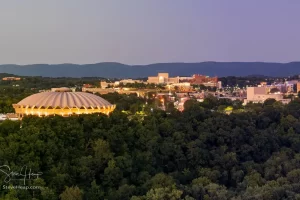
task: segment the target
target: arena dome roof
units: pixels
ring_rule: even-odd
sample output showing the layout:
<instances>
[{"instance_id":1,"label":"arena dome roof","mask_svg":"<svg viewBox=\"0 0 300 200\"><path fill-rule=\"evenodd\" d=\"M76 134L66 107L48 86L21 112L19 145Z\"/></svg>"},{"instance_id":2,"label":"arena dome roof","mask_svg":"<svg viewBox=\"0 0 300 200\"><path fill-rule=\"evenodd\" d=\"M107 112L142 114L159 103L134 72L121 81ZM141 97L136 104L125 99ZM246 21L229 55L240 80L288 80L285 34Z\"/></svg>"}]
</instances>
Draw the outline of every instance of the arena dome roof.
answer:
<instances>
[{"instance_id":1,"label":"arena dome roof","mask_svg":"<svg viewBox=\"0 0 300 200\"><path fill-rule=\"evenodd\" d=\"M63 108L78 108L85 107L87 108L92 107L97 108L108 107L113 106L113 105L104 99L100 97L93 94L82 92L41 92L27 97L19 102L17 105L31 107L46 107L44 108L50 107L54 108L58 107Z\"/></svg>"}]
</instances>

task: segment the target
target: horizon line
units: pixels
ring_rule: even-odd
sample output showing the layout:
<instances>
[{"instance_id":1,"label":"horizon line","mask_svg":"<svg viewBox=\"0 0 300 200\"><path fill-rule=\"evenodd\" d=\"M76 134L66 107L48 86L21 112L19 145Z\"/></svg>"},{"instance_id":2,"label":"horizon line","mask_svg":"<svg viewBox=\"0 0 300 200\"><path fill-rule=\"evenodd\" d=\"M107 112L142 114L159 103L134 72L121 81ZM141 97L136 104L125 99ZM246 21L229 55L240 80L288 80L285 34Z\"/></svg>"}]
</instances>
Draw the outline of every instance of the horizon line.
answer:
<instances>
[{"instance_id":1,"label":"horizon line","mask_svg":"<svg viewBox=\"0 0 300 200\"><path fill-rule=\"evenodd\" d=\"M98 64L111 63L124 65L131 66L144 66L160 64L190 64L209 63L260 63L279 64L283 64L296 63L300 62L300 61L281 62L265 61L208 61L190 62L156 62L148 64L126 64L121 62L107 61L102 61L104 62L88 63L83 64L73 63L50 63L52 64L46 63L42 63L24 64L0 64L0 66L9 65L23 66L38 65L79 65L77 66L86 65L94 65Z\"/></svg>"}]
</instances>

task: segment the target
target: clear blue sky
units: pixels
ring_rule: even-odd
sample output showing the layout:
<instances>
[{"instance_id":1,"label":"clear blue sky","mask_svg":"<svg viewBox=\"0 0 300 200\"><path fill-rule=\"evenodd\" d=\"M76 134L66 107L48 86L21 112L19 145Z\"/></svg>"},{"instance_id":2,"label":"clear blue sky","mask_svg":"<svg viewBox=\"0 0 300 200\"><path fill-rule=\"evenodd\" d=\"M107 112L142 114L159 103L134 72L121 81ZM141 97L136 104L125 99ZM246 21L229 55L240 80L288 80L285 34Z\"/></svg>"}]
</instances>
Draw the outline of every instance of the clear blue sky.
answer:
<instances>
[{"instance_id":1,"label":"clear blue sky","mask_svg":"<svg viewBox=\"0 0 300 200\"><path fill-rule=\"evenodd\" d=\"M287 62L300 60L300 0L294 0L86 0L23 0L2 0L0 8L0 64L67 63L92 63L108 61L120 62L127 64L147 64L159 62L190 62L213 61L250 61Z\"/></svg>"}]
</instances>

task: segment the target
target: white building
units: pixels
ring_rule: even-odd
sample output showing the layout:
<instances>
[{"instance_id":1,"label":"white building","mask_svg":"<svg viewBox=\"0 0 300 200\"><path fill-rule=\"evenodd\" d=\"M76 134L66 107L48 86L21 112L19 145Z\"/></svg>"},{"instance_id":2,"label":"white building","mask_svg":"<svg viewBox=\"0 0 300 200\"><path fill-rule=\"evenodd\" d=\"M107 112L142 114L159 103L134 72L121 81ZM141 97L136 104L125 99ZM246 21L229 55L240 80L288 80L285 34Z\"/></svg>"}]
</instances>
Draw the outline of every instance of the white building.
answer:
<instances>
[{"instance_id":1,"label":"white building","mask_svg":"<svg viewBox=\"0 0 300 200\"><path fill-rule=\"evenodd\" d=\"M264 103L265 100L270 99L274 99L277 101L279 101L285 104L289 103L292 100L290 99L285 99L283 98L283 94L279 92L278 93L270 94L270 88L268 87L247 87L247 99L245 99L244 103L246 104L250 102L257 103Z\"/></svg>"},{"instance_id":2,"label":"white building","mask_svg":"<svg viewBox=\"0 0 300 200\"><path fill-rule=\"evenodd\" d=\"M113 84L116 86L117 86L121 83L123 83L125 85L129 83L133 84L134 83L144 83L144 82L140 80L126 79L122 79L124 80L117 81Z\"/></svg>"},{"instance_id":3,"label":"white building","mask_svg":"<svg viewBox=\"0 0 300 200\"><path fill-rule=\"evenodd\" d=\"M169 74L167 73L158 73L158 76L152 77L148 77L147 83L148 81L148 83L161 84L166 84L179 83L179 76L175 77L169 77Z\"/></svg>"}]
</instances>

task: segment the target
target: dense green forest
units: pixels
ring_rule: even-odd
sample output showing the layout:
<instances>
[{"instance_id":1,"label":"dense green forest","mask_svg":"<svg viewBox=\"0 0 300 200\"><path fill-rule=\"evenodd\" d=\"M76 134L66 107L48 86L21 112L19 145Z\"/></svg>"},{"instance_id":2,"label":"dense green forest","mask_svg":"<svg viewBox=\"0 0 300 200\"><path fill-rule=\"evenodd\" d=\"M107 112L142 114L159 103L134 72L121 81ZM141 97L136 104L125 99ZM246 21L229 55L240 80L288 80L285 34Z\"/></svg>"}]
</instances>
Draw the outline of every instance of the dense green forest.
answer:
<instances>
[{"instance_id":1,"label":"dense green forest","mask_svg":"<svg viewBox=\"0 0 300 200\"><path fill-rule=\"evenodd\" d=\"M90 84L94 85L98 87L100 86L100 81L103 80L107 80L103 78L90 77L92 78L59 78L39 77L21 77L21 80L17 81L10 80L6 81L0 80L0 87L15 87L39 90L55 88L56 87L82 87L83 84ZM6 77L5 74L0 74L0 78L2 77Z\"/></svg>"},{"instance_id":2,"label":"dense green forest","mask_svg":"<svg viewBox=\"0 0 300 200\"><path fill-rule=\"evenodd\" d=\"M1 199L14 200L40 199L45 200L78 200L82 199L93 200L105 199L112 200L223 200L300 199L300 101L296 100L285 106L271 99L262 104L248 104L245 108L238 102L208 98L202 104L192 100L186 103L184 113L171 109L167 112L149 109L150 103L144 107L145 101L135 96L111 94L104 96L110 101L117 104L117 108L109 117L105 115L84 115L65 118L59 116L42 118L34 117L25 117L22 122L4 121L0 126L0 164L9 166L14 172L24 166L33 171L44 173L38 178L26 179L26 186L42 186L36 190L4 189L2 185L23 185L23 180L12 180L8 183L5 182L5 174L0 171ZM220 111L220 106L231 106L234 112L229 115ZM144 108L145 116L140 116L133 112ZM132 111L128 113L121 111L125 110Z\"/></svg>"}]
</instances>

